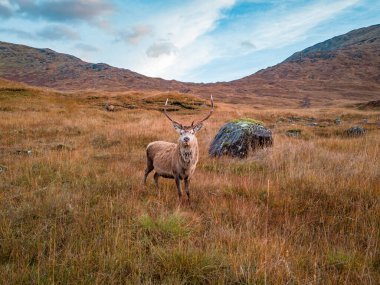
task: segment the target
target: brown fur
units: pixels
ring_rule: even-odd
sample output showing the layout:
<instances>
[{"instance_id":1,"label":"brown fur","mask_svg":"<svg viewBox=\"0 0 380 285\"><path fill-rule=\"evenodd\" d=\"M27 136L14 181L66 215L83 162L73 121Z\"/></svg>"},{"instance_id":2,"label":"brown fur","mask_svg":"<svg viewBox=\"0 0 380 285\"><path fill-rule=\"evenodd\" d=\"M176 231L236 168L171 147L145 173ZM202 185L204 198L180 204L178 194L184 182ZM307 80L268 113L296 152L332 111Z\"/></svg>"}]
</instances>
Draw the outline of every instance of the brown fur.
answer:
<instances>
[{"instance_id":1,"label":"brown fur","mask_svg":"<svg viewBox=\"0 0 380 285\"><path fill-rule=\"evenodd\" d=\"M176 179L176 181L179 198L181 201L182 194L180 184L180 180L185 180L185 188L188 199L190 199L189 186L189 181L195 170L199 154L197 138L195 136L187 145L179 141L178 144L162 141L156 141L149 144L146 151L147 155L147 167L145 171L144 182L145 185L148 174L153 170L155 170L154 178L157 188L158 186L158 178L160 177Z\"/></svg>"},{"instance_id":2,"label":"brown fur","mask_svg":"<svg viewBox=\"0 0 380 285\"><path fill-rule=\"evenodd\" d=\"M184 180L185 190L190 204L190 198L189 185L191 177L195 170L198 160L199 152L197 139L195 135L203 126L203 122L209 118L212 114L214 109L213 98L211 94L210 98L212 107L208 114L201 120L196 123L193 121L190 126L183 125L173 120L167 112L166 108L168 103L168 99L166 100L164 112L165 116L172 122L174 128L180 136L177 144L163 141L157 141L150 143L147 147L147 166L144 177L144 184L146 184L147 177L152 170L155 170L154 179L157 188L159 177L170 178L175 179L180 203L181 203L182 194L181 187L181 180Z\"/></svg>"}]
</instances>

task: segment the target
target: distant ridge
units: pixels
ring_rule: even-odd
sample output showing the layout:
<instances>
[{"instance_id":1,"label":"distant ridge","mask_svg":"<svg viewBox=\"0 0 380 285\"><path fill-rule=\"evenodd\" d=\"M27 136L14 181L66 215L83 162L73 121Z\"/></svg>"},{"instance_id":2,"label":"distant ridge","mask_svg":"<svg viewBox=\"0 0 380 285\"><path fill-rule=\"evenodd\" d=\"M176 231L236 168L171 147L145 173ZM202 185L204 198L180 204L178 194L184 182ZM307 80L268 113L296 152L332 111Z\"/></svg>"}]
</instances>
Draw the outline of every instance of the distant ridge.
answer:
<instances>
[{"instance_id":1,"label":"distant ridge","mask_svg":"<svg viewBox=\"0 0 380 285\"><path fill-rule=\"evenodd\" d=\"M88 89L113 90L167 90L180 88L181 84L175 81L169 81L157 78L148 77L126 69L116 68L104 63L89 63L71 55L56 52L47 48L41 49L20 45L3 42L0 42L0 77L16 81L27 83L31 85L49 87L61 90L77 90Z\"/></svg>"},{"instance_id":2,"label":"distant ridge","mask_svg":"<svg viewBox=\"0 0 380 285\"><path fill-rule=\"evenodd\" d=\"M284 62L296 62L301 60L304 58L312 58L319 53L323 54L327 54L331 51L335 51L339 49L350 48L355 46L366 45L370 45L377 42L377 46L379 44L380 36L380 24L364 28L357 29L343 35L337 36L325 41L312 46L294 54L285 60Z\"/></svg>"},{"instance_id":3,"label":"distant ridge","mask_svg":"<svg viewBox=\"0 0 380 285\"><path fill-rule=\"evenodd\" d=\"M0 42L0 77L37 86L51 87L60 90L76 90L91 89L111 91L173 91L183 93L193 93L207 98L210 93L217 95L219 99L228 102L251 104L256 104L275 97L279 103L284 98L295 101L305 97L313 98L313 103L327 102L334 99L363 101L379 99L380 93L380 24L358 29L322 42L295 53L279 64L262 70L241 79L227 82L204 84L188 83L145 76L126 69L116 68L103 63L91 63L85 62L73 56L56 52L50 49L38 49L4 42Z\"/></svg>"},{"instance_id":4,"label":"distant ridge","mask_svg":"<svg viewBox=\"0 0 380 285\"><path fill-rule=\"evenodd\" d=\"M231 82L230 84L246 93L269 96L274 94L285 97L295 97L308 96L317 100L347 99L356 100L373 100L380 97L380 24L365 28L357 29L343 35L338 36L295 53L280 64L261 70L254 74Z\"/></svg>"}]
</instances>

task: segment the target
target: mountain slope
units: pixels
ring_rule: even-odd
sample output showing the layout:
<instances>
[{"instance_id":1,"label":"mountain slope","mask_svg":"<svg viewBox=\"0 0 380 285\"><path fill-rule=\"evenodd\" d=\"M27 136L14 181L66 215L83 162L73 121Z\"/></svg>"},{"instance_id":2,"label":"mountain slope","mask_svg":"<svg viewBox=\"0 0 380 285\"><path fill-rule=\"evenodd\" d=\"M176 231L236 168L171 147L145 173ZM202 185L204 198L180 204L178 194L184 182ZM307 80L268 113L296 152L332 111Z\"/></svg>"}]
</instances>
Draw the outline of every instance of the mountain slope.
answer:
<instances>
[{"instance_id":1,"label":"mountain slope","mask_svg":"<svg viewBox=\"0 0 380 285\"><path fill-rule=\"evenodd\" d=\"M181 83L174 81L169 81L157 78L148 77L131 71L126 69L116 68L103 63L94 64L85 62L73 56L56 52L49 49L38 49L22 45L0 42L0 76L7 79L26 83L37 86L42 86L55 88L61 90L97 89L113 90L168 90L181 88Z\"/></svg>"},{"instance_id":2,"label":"mountain slope","mask_svg":"<svg viewBox=\"0 0 380 285\"><path fill-rule=\"evenodd\" d=\"M243 88L244 86L251 92L259 94L263 94L269 92L274 92L279 95L283 94L295 94L322 98L328 96L332 98L338 97L352 99L370 99L378 97L380 92L380 25L376 25L370 27L359 29L315 45L304 50L294 54L281 63L260 71L253 75L231 82L235 87Z\"/></svg>"},{"instance_id":3,"label":"mountain slope","mask_svg":"<svg viewBox=\"0 0 380 285\"><path fill-rule=\"evenodd\" d=\"M377 46L379 43L379 31L380 25L375 25L365 28L357 29L347 33L343 35L337 36L333 38L317 44L308 48L307 48L300 52L297 52L284 61L287 62L294 62L302 60L302 58L309 58L318 57L318 52L320 57L331 58L327 56L329 51L332 51L345 48L349 48L354 46L371 45L377 42ZM334 53L329 53L332 55Z\"/></svg>"},{"instance_id":4,"label":"mountain slope","mask_svg":"<svg viewBox=\"0 0 380 285\"><path fill-rule=\"evenodd\" d=\"M229 102L259 105L270 105L283 104L286 100L292 106L296 106L302 98L310 98L312 104L330 104L332 100L352 100L361 101L378 99L380 92L380 24L369 27L358 29L315 45L294 54L281 63L238 80L227 82L205 84L185 83L148 77L125 69L116 68L102 63L94 64L85 62L73 56L55 52L49 49L38 49L20 45L0 42L0 77L33 85L50 87L62 90L71 90L94 89L112 91L143 90L164 91L176 91L184 93L192 93L208 98L210 93L217 96L219 100Z\"/></svg>"},{"instance_id":5,"label":"mountain slope","mask_svg":"<svg viewBox=\"0 0 380 285\"><path fill-rule=\"evenodd\" d=\"M282 63L258 73L259 77L268 78L272 77L276 78L293 79L330 80L332 79L343 81L369 82L380 83L380 25L373 26L352 31L344 35L338 36L308 48L300 52L296 52Z\"/></svg>"}]
</instances>

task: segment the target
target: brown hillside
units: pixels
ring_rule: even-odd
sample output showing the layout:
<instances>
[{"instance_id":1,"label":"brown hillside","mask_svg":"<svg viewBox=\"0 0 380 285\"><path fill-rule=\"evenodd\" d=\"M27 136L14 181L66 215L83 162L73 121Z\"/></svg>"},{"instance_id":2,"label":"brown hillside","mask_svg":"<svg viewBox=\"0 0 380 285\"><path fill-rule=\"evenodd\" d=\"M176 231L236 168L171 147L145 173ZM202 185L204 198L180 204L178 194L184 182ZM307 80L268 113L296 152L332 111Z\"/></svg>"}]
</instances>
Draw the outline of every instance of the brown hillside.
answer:
<instances>
[{"instance_id":1,"label":"brown hillside","mask_svg":"<svg viewBox=\"0 0 380 285\"><path fill-rule=\"evenodd\" d=\"M316 100L346 99L361 100L369 100L379 98L380 90L380 24L366 28L358 29L318 44L296 53L278 65L262 70L253 75L231 82L231 85L247 94L252 93L259 95L293 97L307 96Z\"/></svg>"},{"instance_id":2,"label":"brown hillside","mask_svg":"<svg viewBox=\"0 0 380 285\"><path fill-rule=\"evenodd\" d=\"M242 103L256 106L301 107L306 105L302 102L307 101L309 106L327 106L338 103L343 103L348 100L359 102L379 99L380 89L380 25L375 25L370 27L359 29L315 45L293 55L280 64L273 66L241 79L229 82L213 83L207 84L185 83L148 77L125 69L116 68L103 63L94 64L85 62L73 56L55 52L49 49L38 49L20 45L0 42L0 77L30 84L36 86L43 86L68 91L91 89L110 91L173 91L183 93L190 93L207 98L211 92L220 101L235 103Z\"/></svg>"},{"instance_id":3,"label":"brown hillside","mask_svg":"<svg viewBox=\"0 0 380 285\"><path fill-rule=\"evenodd\" d=\"M85 62L73 56L56 52L48 48L40 49L34 48L22 45L0 42L0 77L16 81L27 83L31 85L49 87L61 90L72 90L97 89L114 91L127 90L176 90L181 88L181 83L174 81L167 81L162 79L149 77L124 69L113 67L104 63L91 63Z\"/></svg>"}]
</instances>

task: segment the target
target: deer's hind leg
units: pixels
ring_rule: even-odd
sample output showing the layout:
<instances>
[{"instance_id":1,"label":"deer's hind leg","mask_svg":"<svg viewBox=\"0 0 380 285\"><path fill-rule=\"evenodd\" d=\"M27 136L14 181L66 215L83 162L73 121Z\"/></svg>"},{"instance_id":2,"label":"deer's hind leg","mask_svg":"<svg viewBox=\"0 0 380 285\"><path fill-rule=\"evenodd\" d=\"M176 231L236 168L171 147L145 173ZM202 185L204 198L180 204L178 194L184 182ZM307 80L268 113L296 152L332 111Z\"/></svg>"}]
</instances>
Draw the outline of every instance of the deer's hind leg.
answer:
<instances>
[{"instance_id":1,"label":"deer's hind leg","mask_svg":"<svg viewBox=\"0 0 380 285\"><path fill-rule=\"evenodd\" d=\"M156 188L158 188L158 182L160 175L156 172L155 171L154 178Z\"/></svg>"},{"instance_id":2,"label":"deer's hind leg","mask_svg":"<svg viewBox=\"0 0 380 285\"><path fill-rule=\"evenodd\" d=\"M147 168L145 169L144 180L144 185L146 185L146 181L149 174L154 168L153 164L153 160L150 158L148 154L147 155Z\"/></svg>"}]
</instances>

